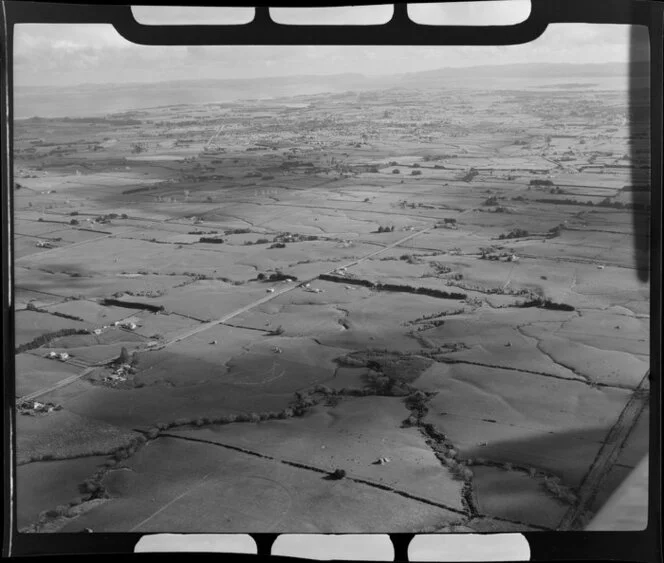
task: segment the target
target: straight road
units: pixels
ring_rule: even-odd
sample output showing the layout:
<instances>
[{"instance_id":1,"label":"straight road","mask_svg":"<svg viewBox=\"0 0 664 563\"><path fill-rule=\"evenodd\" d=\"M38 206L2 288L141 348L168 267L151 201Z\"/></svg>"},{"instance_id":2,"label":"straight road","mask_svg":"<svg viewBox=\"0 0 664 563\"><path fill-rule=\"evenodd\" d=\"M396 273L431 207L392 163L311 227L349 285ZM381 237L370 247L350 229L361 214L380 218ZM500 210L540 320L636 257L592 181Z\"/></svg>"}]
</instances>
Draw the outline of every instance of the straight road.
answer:
<instances>
[{"instance_id":1,"label":"straight road","mask_svg":"<svg viewBox=\"0 0 664 563\"><path fill-rule=\"evenodd\" d=\"M24 256L15 259L15 263L19 263L40 257L44 256L48 254L50 256L54 254L58 254L59 251L68 251L79 246L85 245L113 237L115 237L119 234L125 234L137 230L139 227L135 227L122 232L123 233L110 233L97 237L61 246L57 246L35 254L31 254Z\"/></svg>"},{"instance_id":2,"label":"straight road","mask_svg":"<svg viewBox=\"0 0 664 563\"><path fill-rule=\"evenodd\" d=\"M260 305L270 301L305 284L317 280L318 276L278 289L262 298L223 316L218 319L201 324L165 343L161 346L151 349L156 350L163 349L173 344L184 340L211 328L219 325ZM17 403L25 401L29 401L63 387L72 383L84 377L100 366L104 365L114 358L104 362L100 362L83 370L81 373L70 376L49 387L41 389L17 399ZM343 268L347 268L356 265L377 255L398 246L411 239L432 229L432 226L413 233L373 252L331 270L327 274Z\"/></svg>"},{"instance_id":3,"label":"straight road","mask_svg":"<svg viewBox=\"0 0 664 563\"><path fill-rule=\"evenodd\" d=\"M217 319L201 324L163 344L163 346L152 348L156 350L161 349L200 333L213 327L224 323L256 307L272 300L299 287L304 284L312 282L318 278L320 274L306 280L278 289L262 298ZM331 273L339 269L351 267L393 248L411 239L432 229L434 227L429 227L415 232L397 241L357 259L340 266L334 268L326 273Z\"/></svg>"},{"instance_id":4,"label":"straight road","mask_svg":"<svg viewBox=\"0 0 664 563\"><path fill-rule=\"evenodd\" d=\"M27 401L33 400L41 396L68 385L84 377L93 371L98 366L92 366L85 369L80 373L72 375L51 386L17 398L17 404Z\"/></svg>"}]
</instances>

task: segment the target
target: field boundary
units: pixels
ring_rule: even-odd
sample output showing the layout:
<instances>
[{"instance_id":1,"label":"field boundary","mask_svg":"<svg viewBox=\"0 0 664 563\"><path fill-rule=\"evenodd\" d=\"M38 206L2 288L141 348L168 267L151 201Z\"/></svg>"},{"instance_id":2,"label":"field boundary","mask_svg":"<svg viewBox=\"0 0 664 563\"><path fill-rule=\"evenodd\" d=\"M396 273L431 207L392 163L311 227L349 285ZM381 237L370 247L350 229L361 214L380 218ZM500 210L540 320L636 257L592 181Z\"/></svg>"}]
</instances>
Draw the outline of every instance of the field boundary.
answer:
<instances>
[{"instance_id":1,"label":"field boundary","mask_svg":"<svg viewBox=\"0 0 664 563\"><path fill-rule=\"evenodd\" d=\"M311 464L278 458L252 450L219 442L184 436L167 433L161 433L159 437L164 437L180 439L213 445L222 447L257 457L274 461L294 467L307 470L326 475L330 474L330 471L315 466ZM344 479L389 492L397 494L406 498L434 506L461 515L468 515L465 511L405 491L360 477L354 477L347 475Z\"/></svg>"}]
</instances>

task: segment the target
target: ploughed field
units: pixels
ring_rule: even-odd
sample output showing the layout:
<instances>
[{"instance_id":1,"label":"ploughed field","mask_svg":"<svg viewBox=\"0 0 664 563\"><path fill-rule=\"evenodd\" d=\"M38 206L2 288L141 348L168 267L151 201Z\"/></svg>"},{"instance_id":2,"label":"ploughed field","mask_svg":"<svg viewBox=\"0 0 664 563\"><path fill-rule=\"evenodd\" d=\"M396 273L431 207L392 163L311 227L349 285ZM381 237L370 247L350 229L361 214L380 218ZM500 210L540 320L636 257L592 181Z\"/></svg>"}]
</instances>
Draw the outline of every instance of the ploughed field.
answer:
<instances>
[{"instance_id":1,"label":"ploughed field","mask_svg":"<svg viewBox=\"0 0 664 563\"><path fill-rule=\"evenodd\" d=\"M299 96L297 108L283 100L235 102L222 109L230 127L208 144L219 124L220 106L175 106L128 114L131 119L59 120L30 119L16 122L14 213L18 514L23 531L168 532L419 532L581 529L648 451L649 343L648 200L639 185L648 165L619 104L599 103L592 93L561 90L541 92L383 91L358 103L358 94ZM574 102L587 117L552 128ZM619 92L604 91L604 101L621 101Z\"/></svg>"}]
</instances>

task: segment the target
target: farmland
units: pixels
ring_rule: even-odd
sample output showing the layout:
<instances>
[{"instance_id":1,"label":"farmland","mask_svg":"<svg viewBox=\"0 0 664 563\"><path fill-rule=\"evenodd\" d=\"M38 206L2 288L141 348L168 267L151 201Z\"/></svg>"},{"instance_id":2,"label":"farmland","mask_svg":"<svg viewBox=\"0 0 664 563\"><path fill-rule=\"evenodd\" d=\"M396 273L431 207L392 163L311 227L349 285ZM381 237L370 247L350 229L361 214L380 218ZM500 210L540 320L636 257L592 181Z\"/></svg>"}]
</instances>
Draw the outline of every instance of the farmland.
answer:
<instances>
[{"instance_id":1,"label":"farmland","mask_svg":"<svg viewBox=\"0 0 664 563\"><path fill-rule=\"evenodd\" d=\"M651 219L647 191L632 189L649 171L647 90L637 90L628 113L624 88L578 89L568 80L555 87L494 88L489 80L464 88L452 85L319 93L218 103L167 105L94 118L33 118L17 120L14 129L14 217L17 434L19 527L28 532L262 532L367 533L581 529L648 451L650 334L649 237L640 227Z\"/></svg>"}]
</instances>

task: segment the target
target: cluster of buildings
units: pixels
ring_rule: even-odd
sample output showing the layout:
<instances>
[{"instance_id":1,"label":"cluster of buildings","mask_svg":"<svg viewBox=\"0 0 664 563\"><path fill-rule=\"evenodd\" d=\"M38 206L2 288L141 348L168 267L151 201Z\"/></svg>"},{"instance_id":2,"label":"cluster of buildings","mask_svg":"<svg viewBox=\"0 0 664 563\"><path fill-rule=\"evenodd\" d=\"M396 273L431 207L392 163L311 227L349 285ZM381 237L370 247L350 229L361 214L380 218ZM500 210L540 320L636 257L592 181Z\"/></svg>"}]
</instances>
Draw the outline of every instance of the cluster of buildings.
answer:
<instances>
[{"instance_id":1,"label":"cluster of buildings","mask_svg":"<svg viewBox=\"0 0 664 563\"><path fill-rule=\"evenodd\" d=\"M69 353L65 352L57 353L59 352L51 351L48 355L49 360L50 359L57 359L61 361L67 361L70 357Z\"/></svg>"}]
</instances>

